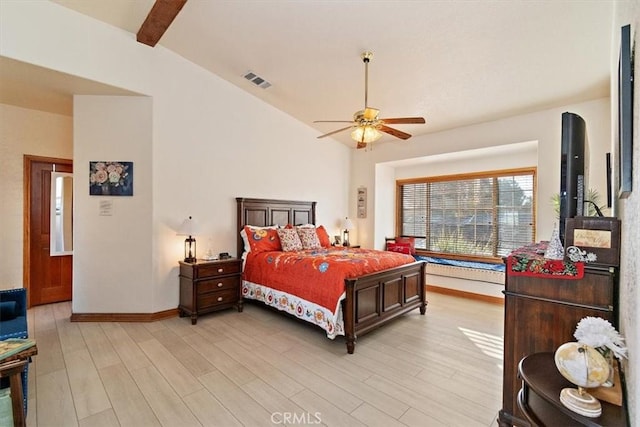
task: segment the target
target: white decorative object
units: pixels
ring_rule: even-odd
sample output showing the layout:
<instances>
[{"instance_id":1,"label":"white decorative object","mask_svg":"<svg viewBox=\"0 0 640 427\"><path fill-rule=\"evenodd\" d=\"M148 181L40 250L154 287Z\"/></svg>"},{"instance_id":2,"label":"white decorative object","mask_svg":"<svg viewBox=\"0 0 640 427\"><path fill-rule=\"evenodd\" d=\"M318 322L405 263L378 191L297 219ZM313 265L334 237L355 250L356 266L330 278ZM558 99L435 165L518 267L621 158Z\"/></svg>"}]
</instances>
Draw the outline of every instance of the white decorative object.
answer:
<instances>
[{"instance_id":1,"label":"white decorative object","mask_svg":"<svg viewBox=\"0 0 640 427\"><path fill-rule=\"evenodd\" d=\"M544 255L545 259L562 260L564 257L564 250L561 242L559 237L559 233L558 228L556 223L553 230L552 235Z\"/></svg>"},{"instance_id":2,"label":"white decorative object","mask_svg":"<svg viewBox=\"0 0 640 427\"><path fill-rule=\"evenodd\" d=\"M627 349L624 345L624 339L608 320L598 317L587 316L578 322L574 335L578 342L588 345L595 348L605 348L613 352L618 359L627 358L626 353Z\"/></svg>"},{"instance_id":3,"label":"white decorative object","mask_svg":"<svg viewBox=\"0 0 640 427\"><path fill-rule=\"evenodd\" d=\"M585 344L574 342L569 342L560 346L555 352L554 361L560 373L569 381L579 388L563 388L560 394L560 401L567 408L583 416L594 418L601 416L602 410L600 402L584 390L587 388L593 388L598 387L608 380L610 371L609 362L595 349Z\"/></svg>"},{"instance_id":4,"label":"white decorative object","mask_svg":"<svg viewBox=\"0 0 640 427\"><path fill-rule=\"evenodd\" d=\"M594 262L597 260L597 256L593 253L588 253L575 246L569 246L566 250L567 255L571 261L576 262Z\"/></svg>"}]
</instances>

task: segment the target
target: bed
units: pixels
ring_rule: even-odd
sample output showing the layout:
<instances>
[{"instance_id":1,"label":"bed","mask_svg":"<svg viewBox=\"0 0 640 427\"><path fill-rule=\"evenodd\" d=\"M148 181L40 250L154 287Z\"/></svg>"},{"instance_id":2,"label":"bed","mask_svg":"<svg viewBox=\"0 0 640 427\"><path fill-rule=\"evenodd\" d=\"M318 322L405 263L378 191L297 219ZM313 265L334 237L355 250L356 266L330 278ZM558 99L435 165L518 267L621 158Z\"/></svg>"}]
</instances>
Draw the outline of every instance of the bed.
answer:
<instances>
[{"instance_id":1,"label":"bed","mask_svg":"<svg viewBox=\"0 0 640 427\"><path fill-rule=\"evenodd\" d=\"M423 316L426 312L425 281L425 262L411 260L409 263L354 277L346 277L343 284L338 284L342 290L342 296L334 314L342 317L342 330L327 331L327 335L331 338L336 335L344 335L348 354L354 353L357 338L412 310L418 309ZM308 224L316 224L316 202L245 198L237 198L237 213L238 257L246 256L245 262L252 262L244 252L245 243L241 235L246 226L263 227ZM267 303L266 295L271 289L267 284L245 281L249 266L245 265L243 275L242 298ZM332 249L340 252L337 256L351 256L359 260L366 250L336 248L322 251L319 256L333 255ZM298 318L313 322L313 316L305 316L303 312L292 314ZM383 251L378 251L379 258L383 258L388 254ZM294 295L287 295L291 298L298 298ZM280 309L277 305L267 304Z\"/></svg>"}]
</instances>

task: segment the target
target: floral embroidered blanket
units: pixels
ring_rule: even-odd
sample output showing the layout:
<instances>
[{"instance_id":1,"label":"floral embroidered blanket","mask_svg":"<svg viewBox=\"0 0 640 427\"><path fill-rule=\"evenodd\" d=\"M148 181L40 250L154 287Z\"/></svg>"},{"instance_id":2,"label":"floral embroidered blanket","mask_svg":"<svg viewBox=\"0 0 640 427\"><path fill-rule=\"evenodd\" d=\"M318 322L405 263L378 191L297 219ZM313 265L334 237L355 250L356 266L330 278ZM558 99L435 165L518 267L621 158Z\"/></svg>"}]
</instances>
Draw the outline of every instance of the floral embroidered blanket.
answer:
<instances>
[{"instance_id":1,"label":"floral embroidered blanket","mask_svg":"<svg viewBox=\"0 0 640 427\"><path fill-rule=\"evenodd\" d=\"M393 252L354 248L332 247L289 252L279 251L248 253L244 271L244 280L263 285L298 296L334 311L337 303L344 291L344 278L355 278L366 274L373 273L394 267L415 262L412 256Z\"/></svg>"},{"instance_id":2,"label":"floral embroidered blanket","mask_svg":"<svg viewBox=\"0 0 640 427\"><path fill-rule=\"evenodd\" d=\"M415 262L413 256L392 252L354 248L332 247L327 248L289 252L278 251L251 253L247 255L243 276L242 292L243 298L254 299L313 323L325 329L329 338L344 334L340 301L345 298L345 279L358 277L398 266Z\"/></svg>"},{"instance_id":3,"label":"floral embroidered blanket","mask_svg":"<svg viewBox=\"0 0 640 427\"><path fill-rule=\"evenodd\" d=\"M580 262L573 262L569 260L563 260L545 259L544 254L548 244L547 240L542 242L530 244L515 250L507 258L507 274L514 276L519 275L548 278L571 279L581 279L584 274L584 263Z\"/></svg>"}]
</instances>

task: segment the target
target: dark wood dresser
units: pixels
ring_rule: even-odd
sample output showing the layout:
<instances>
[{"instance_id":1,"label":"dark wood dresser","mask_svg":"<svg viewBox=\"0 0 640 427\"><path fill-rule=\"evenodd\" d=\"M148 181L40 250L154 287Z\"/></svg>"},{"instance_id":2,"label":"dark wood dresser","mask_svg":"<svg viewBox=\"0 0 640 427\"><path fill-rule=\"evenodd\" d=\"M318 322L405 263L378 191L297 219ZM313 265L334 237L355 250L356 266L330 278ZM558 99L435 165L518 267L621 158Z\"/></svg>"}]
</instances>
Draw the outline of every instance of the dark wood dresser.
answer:
<instances>
[{"instance_id":1,"label":"dark wood dresser","mask_svg":"<svg viewBox=\"0 0 640 427\"><path fill-rule=\"evenodd\" d=\"M507 266L505 278L504 347L503 406L499 413L498 422L500 426L530 426L528 421L517 405L518 393L522 386L522 381L518 375L518 365L521 359L531 354L543 352L554 352L563 342L576 341L573 336L577 323L586 316L596 316L609 320L617 329L617 271L614 267L585 265L583 277L560 274L552 277L542 274L515 274L511 269L506 258Z\"/></svg>"},{"instance_id":2,"label":"dark wood dresser","mask_svg":"<svg viewBox=\"0 0 640 427\"><path fill-rule=\"evenodd\" d=\"M198 316L202 314L237 306L238 311L242 311L241 286L242 260L232 258L227 260L204 261L199 260L195 263L180 262L180 303L178 308L181 316L190 315L192 324L196 324Z\"/></svg>"}]
</instances>

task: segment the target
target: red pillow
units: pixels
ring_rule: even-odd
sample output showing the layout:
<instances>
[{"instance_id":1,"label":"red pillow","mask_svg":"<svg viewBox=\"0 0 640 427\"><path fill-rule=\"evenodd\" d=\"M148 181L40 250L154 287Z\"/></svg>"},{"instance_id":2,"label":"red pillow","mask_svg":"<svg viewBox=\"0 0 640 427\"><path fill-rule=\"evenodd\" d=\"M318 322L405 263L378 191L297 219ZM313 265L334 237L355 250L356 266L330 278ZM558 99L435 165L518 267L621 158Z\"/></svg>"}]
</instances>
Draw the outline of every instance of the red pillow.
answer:
<instances>
[{"instance_id":1,"label":"red pillow","mask_svg":"<svg viewBox=\"0 0 640 427\"><path fill-rule=\"evenodd\" d=\"M244 228L252 252L277 251L281 251L282 249L280 240L276 229L254 229L246 225Z\"/></svg>"},{"instance_id":2,"label":"red pillow","mask_svg":"<svg viewBox=\"0 0 640 427\"><path fill-rule=\"evenodd\" d=\"M321 226L320 226L316 228L316 232L320 241L320 243L321 247L326 248L330 247L331 243L330 238L327 231L326 230L322 224Z\"/></svg>"},{"instance_id":3,"label":"red pillow","mask_svg":"<svg viewBox=\"0 0 640 427\"><path fill-rule=\"evenodd\" d=\"M396 243L391 242L387 243L387 250L390 251L402 253L409 255L411 255L411 245L408 243Z\"/></svg>"},{"instance_id":4,"label":"red pillow","mask_svg":"<svg viewBox=\"0 0 640 427\"><path fill-rule=\"evenodd\" d=\"M410 252L411 256L416 254L415 247L415 238L413 237L397 237L394 239L396 243L403 244L408 244L410 247Z\"/></svg>"}]
</instances>

